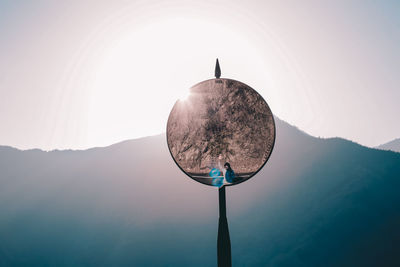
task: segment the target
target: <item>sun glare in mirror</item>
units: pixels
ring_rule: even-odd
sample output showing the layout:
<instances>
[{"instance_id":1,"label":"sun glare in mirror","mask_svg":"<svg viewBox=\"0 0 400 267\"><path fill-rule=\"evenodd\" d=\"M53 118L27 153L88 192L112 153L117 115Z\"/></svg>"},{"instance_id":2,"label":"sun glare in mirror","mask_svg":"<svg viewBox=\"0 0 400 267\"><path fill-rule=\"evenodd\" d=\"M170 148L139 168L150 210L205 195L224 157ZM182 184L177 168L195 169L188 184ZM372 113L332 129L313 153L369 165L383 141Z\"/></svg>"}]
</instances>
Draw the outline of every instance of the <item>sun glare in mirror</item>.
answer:
<instances>
[{"instance_id":1,"label":"sun glare in mirror","mask_svg":"<svg viewBox=\"0 0 400 267\"><path fill-rule=\"evenodd\" d=\"M179 100L182 101L186 101L188 99L190 95L190 91L187 89L183 91L180 93L180 95Z\"/></svg>"}]
</instances>

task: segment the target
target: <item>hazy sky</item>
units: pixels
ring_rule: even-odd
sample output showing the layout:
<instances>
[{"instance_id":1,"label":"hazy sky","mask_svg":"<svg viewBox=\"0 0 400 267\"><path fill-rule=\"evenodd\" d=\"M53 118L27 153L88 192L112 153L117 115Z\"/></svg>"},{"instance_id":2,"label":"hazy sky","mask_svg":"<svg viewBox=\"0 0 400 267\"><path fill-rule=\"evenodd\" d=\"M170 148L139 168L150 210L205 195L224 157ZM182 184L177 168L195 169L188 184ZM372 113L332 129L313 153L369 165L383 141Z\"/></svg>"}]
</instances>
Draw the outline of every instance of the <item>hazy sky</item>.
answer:
<instances>
[{"instance_id":1,"label":"hazy sky","mask_svg":"<svg viewBox=\"0 0 400 267\"><path fill-rule=\"evenodd\" d=\"M328 137L338 136L369 146L375 146L400 136L400 87L400 48L400 1L158 1L0 1L0 144L23 148L41 148L47 150L58 148L83 148L108 145L120 141L164 132L169 113L175 101L197 82L213 77L215 58L219 57L223 77L237 79L253 87L265 98L275 115L315 136Z\"/></svg>"}]
</instances>

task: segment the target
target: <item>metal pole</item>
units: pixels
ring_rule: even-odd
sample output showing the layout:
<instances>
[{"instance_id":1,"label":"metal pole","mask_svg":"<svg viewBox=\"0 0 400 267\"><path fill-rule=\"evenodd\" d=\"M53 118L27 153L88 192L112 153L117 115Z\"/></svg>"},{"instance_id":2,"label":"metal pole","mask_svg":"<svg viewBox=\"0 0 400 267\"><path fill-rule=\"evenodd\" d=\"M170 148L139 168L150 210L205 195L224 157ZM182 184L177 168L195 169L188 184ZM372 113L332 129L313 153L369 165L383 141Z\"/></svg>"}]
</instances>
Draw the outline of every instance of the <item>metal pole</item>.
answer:
<instances>
[{"instance_id":1,"label":"metal pole","mask_svg":"<svg viewBox=\"0 0 400 267\"><path fill-rule=\"evenodd\" d=\"M231 248L229 232L227 219L226 214L226 199L225 186L219 187L219 221L218 234L217 247L218 267L232 267L231 260Z\"/></svg>"}]
</instances>

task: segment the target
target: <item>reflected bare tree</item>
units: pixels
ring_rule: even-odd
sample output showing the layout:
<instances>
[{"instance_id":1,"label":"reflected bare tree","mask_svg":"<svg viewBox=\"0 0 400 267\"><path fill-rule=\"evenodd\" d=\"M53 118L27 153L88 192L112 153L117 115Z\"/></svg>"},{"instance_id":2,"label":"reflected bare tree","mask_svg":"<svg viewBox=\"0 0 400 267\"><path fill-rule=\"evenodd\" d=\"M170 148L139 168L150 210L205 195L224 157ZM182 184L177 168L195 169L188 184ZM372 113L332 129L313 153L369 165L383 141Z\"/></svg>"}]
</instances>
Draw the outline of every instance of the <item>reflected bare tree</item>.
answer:
<instances>
[{"instance_id":1,"label":"reflected bare tree","mask_svg":"<svg viewBox=\"0 0 400 267\"><path fill-rule=\"evenodd\" d=\"M275 127L272 113L264 100L255 90L240 82L228 79L212 79L200 83L191 88L191 94L187 101L179 101L175 104L168 120L167 131L168 145L172 155L177 163L185 172L206 175L210 170L223 162L229 161L238 174L256 172L264 163L271 153L274 142Z\"/></svg>"}]
</instances>

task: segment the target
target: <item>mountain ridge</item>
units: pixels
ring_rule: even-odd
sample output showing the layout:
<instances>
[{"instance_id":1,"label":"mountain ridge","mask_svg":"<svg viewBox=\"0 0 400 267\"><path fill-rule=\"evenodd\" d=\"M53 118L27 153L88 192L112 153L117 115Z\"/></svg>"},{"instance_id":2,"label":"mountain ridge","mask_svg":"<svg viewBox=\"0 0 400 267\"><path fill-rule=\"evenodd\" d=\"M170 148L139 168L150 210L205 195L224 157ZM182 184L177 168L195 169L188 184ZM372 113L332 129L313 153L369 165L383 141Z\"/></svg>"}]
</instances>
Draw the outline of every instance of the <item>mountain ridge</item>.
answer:
<instances>
[{"instance_id":1,"label":"mountain ridge","mask_svg":"<svg viewBox=\"0 0 400 267\"><path fill-rule=\"evenodd\" d=\"M25 151L30 151L53 152L77 152L90 150L95 149L100 149L109 147L129 142L133 142L137 140L161 136L165 136L165 132L160 133L152 135L129 139L123 140L109 145L101 146L97 146L81 149L73 149L69 148L61 149L56 149L46 150L39 148L34 148L22 149L9 145L0 145L0 149L14 149L22 152ZM301 133L314 138L319 139L325 140L336 139L341 139L361 146L373 149L381 149L378 147L385 145L387 143L374 147L369 147L358 143L358 142L341 137L320 137L314 136L301 129L296 126L289 123L275 116L274 115L274 119L287 125L293 128ZM392 140L388 143L399 140L400 142L400 138Z\"/></svg>"},{"instance_id":2,"label":"mountain ridge","mask_svg":"<svg viewBox=\"0 0 400 267\"><path fill-rule=\"evenodd\" d=\"M55 151L51 152L0 150L0 240L0 266L78 266L150 266L215 266L218 206L217 189L199 184L183 174L171 159L164 135L129 140L106 147L79 151ZM233 266L372 266L377 265L398 266L400 262L399 250L396 245L400 240L400 232L396 227L400 221L400 153L371 149L340 138L324 139L313 137L276 118L277 136L274 150L268 163L255 177L240 185L227 188L227 211L232 247Z\"/></svg>"},{"instance_id":3,"label":"mountain ridge","mask_svg":"<svg viewBox=\"0 0 400 267\"><path fill-rule=\"evenodd\" d=\"M375 149L389 150L391 151L400 153L400 138L396 138L398 139L395 139L386 143L380 145L374 148L377 148Z\"/></svg>"}]
</instances>

